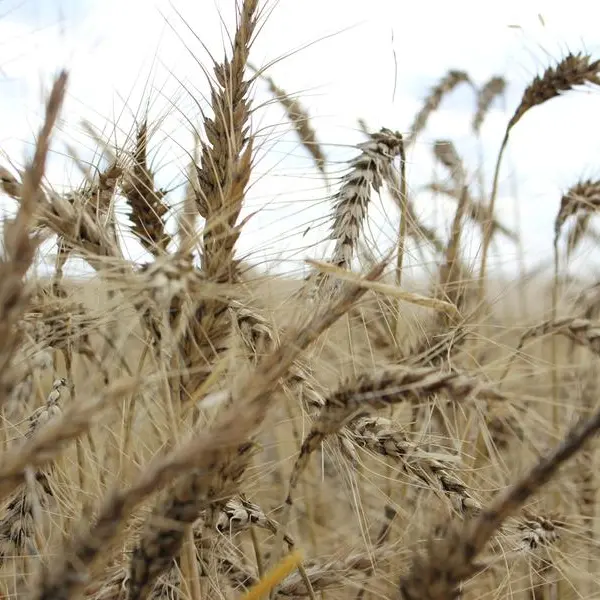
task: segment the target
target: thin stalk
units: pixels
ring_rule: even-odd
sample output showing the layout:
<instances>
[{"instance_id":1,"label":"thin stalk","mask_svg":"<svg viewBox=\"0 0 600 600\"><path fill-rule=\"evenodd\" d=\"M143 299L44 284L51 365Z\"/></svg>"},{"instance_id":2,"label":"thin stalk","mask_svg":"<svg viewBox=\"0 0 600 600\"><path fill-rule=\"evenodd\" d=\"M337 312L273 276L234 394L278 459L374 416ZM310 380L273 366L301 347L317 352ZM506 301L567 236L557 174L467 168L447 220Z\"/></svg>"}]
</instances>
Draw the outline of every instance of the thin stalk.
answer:
<instances>
[{"instance_id":1,"label":"thin stalk","mask_svg":"<svg viewBox=\"0 0 600 600\"><path fill-rule=\"evenodd\" d=\"M488 212L489 219L486 221L483 233L482 253L481 260L479 286L479 302L482 307L485 297L485 285L488 253L492 238L493 230L493 218L498 188L499 176L502 160L508 141L511 128L507 128L497 159L494 173L493 182Z\"/></svg>"}]
</instances>

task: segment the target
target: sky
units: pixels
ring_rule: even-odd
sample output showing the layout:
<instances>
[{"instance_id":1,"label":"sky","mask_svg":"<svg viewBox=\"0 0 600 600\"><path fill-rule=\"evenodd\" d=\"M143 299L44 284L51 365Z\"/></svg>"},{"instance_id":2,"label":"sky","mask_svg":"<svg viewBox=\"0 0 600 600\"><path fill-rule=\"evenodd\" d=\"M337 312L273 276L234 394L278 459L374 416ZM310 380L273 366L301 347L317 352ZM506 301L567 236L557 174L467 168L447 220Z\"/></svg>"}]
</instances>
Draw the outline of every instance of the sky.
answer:
<instances>
[{"instance_id":1,"label":"sky","mask_svg":"<svg viewBox=\"0 0 600 600\"><path fill-rule=\"evenodd\" d=\"M481 149L469 130L476 99L470 87L459 88L446 99L407 158L407 176L419 217L447 235L453 207L452 201L419 192L433 177L449 179L432 159L432 145L437 138L453 140L473 177L482 155L488 190L504 128L530 79L570 51L600 56L600 5L586 0L569 2L507 0L501 3L379 0L271 0L262 3L264 15L250 58L306 106L329 160L331 181L335 184L362 138L356 121L362 117L374 131L383 126L405 132L430 88L449 68L465 69L478 86L494 75L506 76L509 85L505 98L496 104L482 128ZM210 56L220 60L234 29L235 0L0 0L0 108L3 114L0 144L1 160L21 164L28 155L52 75L65 66L70 72L69 92L47 177L56 186L78 184L81 176L65 156L65 142L75 146L83 159L97 162L97 148L80 127L82 118L91 122L113 141L127 142L136 116L148 109L151 121L159 125L150 142L159 184L172 189L175 201L180 196L193 143L192 128L200 123L201 110L206 108L206 73ZM522 251L529 267L551 257L553 223L562 193L581 178L599 177L600 138L598 134L599 89L585 88L531 110L513 131L501 177L496 216L507 226L520 228L524 241ZM329 193L277 104L273 104L263 83L252 88L253 124L259 140L255 171L244 214L252 214L239 245L240 254L280 271L302 272L304 259L319 252L317 244L328 235ZM365 239L383 252L392 242L400 217L390 201L374 198ZM492 263L506 272L515 272L519 253L513 244L501 242ZM594 260L589 247L583 247L574 266L583 269ZM481 239L474 230L467 241L470 259L475 260ZM141 248L128 237L125 251L135 260L145 258ZM409 268L423 268L424 258L410 249ZM118 207L124 221L125 206Z\"/></svg>"}]
</instances>

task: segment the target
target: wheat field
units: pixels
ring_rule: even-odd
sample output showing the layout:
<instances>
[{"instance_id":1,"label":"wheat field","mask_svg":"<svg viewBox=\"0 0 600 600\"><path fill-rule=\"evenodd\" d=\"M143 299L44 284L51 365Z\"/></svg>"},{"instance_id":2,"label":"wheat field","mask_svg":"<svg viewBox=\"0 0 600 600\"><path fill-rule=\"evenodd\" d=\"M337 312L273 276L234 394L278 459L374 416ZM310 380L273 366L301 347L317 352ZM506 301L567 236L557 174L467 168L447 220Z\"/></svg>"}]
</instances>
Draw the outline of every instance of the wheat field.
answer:
<instances>
[{"instance_id":1,"label":"wheat field","mask_svg":"<svg viewBox=\"0 0 600 600\"><path fill-rule=\"evenodd\" d=\"M363 138L350 161L333 176L316 127L301 99L287 94L252 58L252 44L268 14L259 0L243 0L225 54L205 67L211 92L190 155L183 203L177 207L174 229L166 225L174 207L168 192L158 188L149 155L156 125L143 116L123 148L90 131L103 156L95 172L81 167L82 184L60 193L46 175L71 77L60 71L46 99L44 118L29 161L0 164L0 187L18 210L4 220L0 283L0 395L2 414L0 469L0 593L2 598L115 600L309 598L428 600L471 599L600 599L597 487L600 367L600 295L595 280L569 277L564 267L583 240L597 244L590 221L600 204L600 181L577 180L557 203L551 273L523 272L508 285L489 266L490 249L498 235L518 247L522 240L495 217L503 156L521 119L546 102L567 102L571 90L600 84L600 62L583 53L567 54L531 81L507 122L492 180L476 185L476 165L467 164L451 140L437 140L431 152L448 174L447 183L432 182L429 188L454 200L454 214L448 231L431 229L419 221L419 207L407 183L408 153L444 100L459 86L471 86L476 96L472 125L474 139L508 83L497 74L478 86L465 71L443 73L405 133L361 123ZM260 135L253 118L253 84L264 82L317 171L328 180L329 251L306 256L307 277L273 274L237 250ZM396 237L389 252L364 243L369 210L377 193L388 197ZM115 210L117 198L128 206L130 231L150 258L142 263L127 259ZM426 248L436 266L430 277L412 277L406 265L415 248ZM58 248L52 274L36 277L34 266L49 240ZM84 280L69 277L64 267L74 258L85 261L93 275ZM483 240L476 261L467 260L465 246L475 229Z\"/></svg>"}]
</instances>

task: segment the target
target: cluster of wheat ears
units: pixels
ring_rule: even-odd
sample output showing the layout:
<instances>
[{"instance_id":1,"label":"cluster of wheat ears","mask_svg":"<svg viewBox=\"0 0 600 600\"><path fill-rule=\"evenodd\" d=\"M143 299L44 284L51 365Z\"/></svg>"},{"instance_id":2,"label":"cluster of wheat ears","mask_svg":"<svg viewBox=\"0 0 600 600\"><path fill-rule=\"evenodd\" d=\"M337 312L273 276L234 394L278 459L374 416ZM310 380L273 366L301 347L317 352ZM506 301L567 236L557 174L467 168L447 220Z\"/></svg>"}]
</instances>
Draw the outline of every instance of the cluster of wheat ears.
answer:
<instances>
[{"instance_id":1,"label":"cluster of wheat ears","mask_svg":"<svg viewBox=\"0 0 600 600\"><path fill-rule=\"evenodd\" d=\"M397 598L402 600L468 598L599 598L595 434L600 428L598 389L600 342L600 297L594 285L564 294L559 241L568 222L568 254L590 231L590 218L600 203L600 181L578 181L560 200L555 223L555 270L546 313L531 309L519 327L491 301L487 259L495 235L520 240L493 217L502 159L511 132L528 111L582 84L600 85L600 63L583 54L570 54L529 83L507 126L489 193L472 191L467 167L450 140L434 144L435 157L447 168L452 186L434 185L457 202L448 238L420 224L406 184L407 152L447 94L460 85L472 86L478 96L472 134L477 136L493 101L504 92L505 81L497 76L478 88L465 72L451 71L432 89L407 135L384 128L368 131L330 199L332 256L310 261L311 275L295 280L262 275L235 254L244 223L241 214L253 172L256 143L250 94L254 82L264 79L323 176L328 162L306 111L248 59L262 16L259 0L241 1L230 48L210 72L210 107L202 121L176 232L168 233L169 195L157 188L148 156L149 123L142 119L130 148L105 147L105 167L67 194L55 192L45 175L51 141L68 86L68 74L62 71L53 83L32 158L24 167L1 166L1 191L18 202L16 216L4 222L0 280L0 397L2 414L0 466L0 588L2 598L124 600L176 598ZM384 190L397 206L398 233L393 253L363 258L364 272L356 268L371 196ZM407 289L404 258L410 242L429 244L440 264L426 294ZM142 266L125 258L113 208L117 196L129 204L133 235L154 258ZM55 238L59 249L52 277L30 276L42 243ZM463 260L465 223L480 229L483 242L478 265ZM77 255L96 272L92 280L82 283L63 276L65 262Z\"/></svg>"}]
</instances>

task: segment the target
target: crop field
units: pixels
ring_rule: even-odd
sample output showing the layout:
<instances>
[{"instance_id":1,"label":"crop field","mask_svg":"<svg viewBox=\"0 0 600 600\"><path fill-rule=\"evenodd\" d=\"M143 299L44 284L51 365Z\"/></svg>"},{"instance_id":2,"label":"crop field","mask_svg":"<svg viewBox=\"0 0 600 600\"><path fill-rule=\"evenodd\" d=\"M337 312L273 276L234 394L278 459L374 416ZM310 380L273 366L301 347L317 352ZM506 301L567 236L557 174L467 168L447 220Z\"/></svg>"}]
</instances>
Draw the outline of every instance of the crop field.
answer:
<instances>
[{"instance_id":1,"label":"crop field","mask_svg":"<svg viewBox=\"0 0 600 600\"><path fill-rule=\"evenodd\" d=\"M91 169L72 147L72 161L81 181L60 191L48 175L48 163L59 140L72 75L59 71L46 97L42 123L27 162L5 156L0 163L0 193L15 210L4 217L0 263L0 496L0 598L115 600L397 599L402 600L498 599L573 600L600 598L599 486L600 282L569 272L568 263L582 244L598 244L592 218L600 203L600 180L580 179L556 199L552 257L538 269L524 266L512 277L500 274L490 259L498 239L518 256L524 240L498 218L499 187L513 131L543 103L567 103L574 90L600 85L600 61L582 52L566 53L529 82L518 104L510 107L491 178L463 157L450 138L431 143L432 155L445 176L428 184L429 192L443 196L452 208L448 228L421 223L421 204L408 183L411 151L444 101L461 87L473 90L472 134L474 140L509 83L497 73L481 84L459 69L440 74L408 130L360 121L362 139L346 164L332 164L302 97L286 92L252 57L252 45L269 13L259 0L238 0L234 30L204 67L209 89L192 129L196 143L183 154L184 191L180 203L158 185L152 159L161 125L142 113L122 145L89 126L87 130L99 158ZM249 222L247 196L262 172L256 165L264 127L256 118L255 86L263 86L329 193L321 200L328 239L303 254L304 273L266 270L259 255L239 251L239 240ZM386 247L369 242L370 209L383 199L394 238ZM118 205L127 211L126 235L144 250L144 261L128 257ZM35 267L51 243L56 249L50 273L41 275ZM88 277L72 277L67 266L75 259L87 265Z\"/></svg>"}]
</instances>

